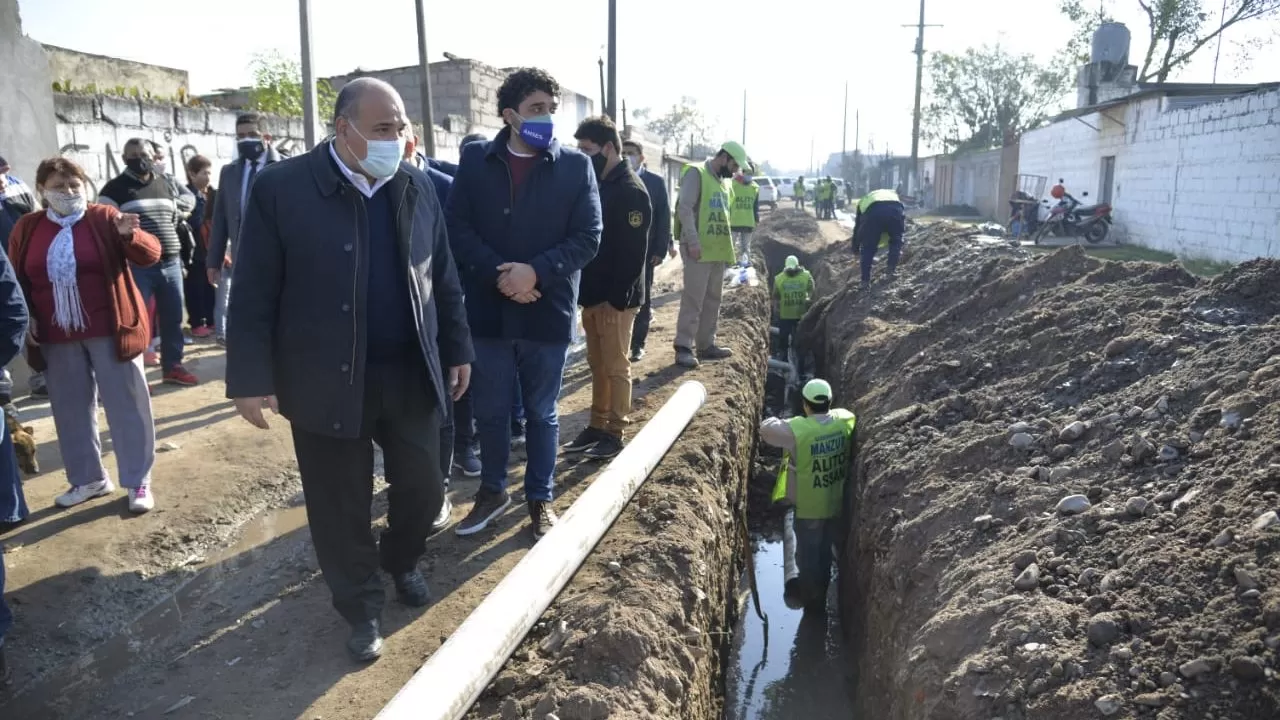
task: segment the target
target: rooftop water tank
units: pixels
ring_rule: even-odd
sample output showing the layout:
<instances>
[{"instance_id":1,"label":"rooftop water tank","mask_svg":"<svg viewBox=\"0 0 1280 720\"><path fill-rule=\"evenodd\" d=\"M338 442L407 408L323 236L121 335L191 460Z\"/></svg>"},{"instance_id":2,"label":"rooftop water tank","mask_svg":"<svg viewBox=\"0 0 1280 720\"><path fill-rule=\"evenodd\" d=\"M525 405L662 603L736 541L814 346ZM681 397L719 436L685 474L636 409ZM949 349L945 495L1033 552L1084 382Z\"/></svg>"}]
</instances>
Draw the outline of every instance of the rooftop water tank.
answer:
<instances>
[{"instance_id":1,"label":"rooftop water tank","mask_svg":"<svg viewBox=\"0 0 1280 720\"><path fill-rule=\"evenodd\" d=\"M1103 62L1122 67L1128 65L1128 58L1131 37L1130 32L1123 23L1113 22L1107 22L1100 25L1093 35L1091 49L1091 63L1098 63Z\"/></svg>"}]
</instances>

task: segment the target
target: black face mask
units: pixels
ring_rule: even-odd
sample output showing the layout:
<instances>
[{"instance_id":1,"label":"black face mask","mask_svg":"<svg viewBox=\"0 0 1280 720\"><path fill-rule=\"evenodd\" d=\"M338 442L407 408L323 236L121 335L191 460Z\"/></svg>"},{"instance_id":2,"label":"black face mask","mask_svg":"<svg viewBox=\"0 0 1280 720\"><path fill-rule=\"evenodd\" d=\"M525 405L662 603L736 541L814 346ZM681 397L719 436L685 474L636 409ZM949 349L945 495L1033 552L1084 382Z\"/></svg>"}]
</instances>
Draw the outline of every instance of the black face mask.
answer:
<instances>
[{"instance_id":1,"label":"black face mask","mask_svg":"<svg viewBox=\"0 0 1280 720\"><path fill-rule=\"evenodd\" d=\"M134 157L125 160L125 165L129 170L138 175L146 175L150 174L153 168L153 163L150 158L142 157Z\"/></svg>"},{"instance_id":2,"label":"black face mask","mask_svg":"<svg viewBox=\"0 0 1280 720\"><path fill-rule=\"evenodd\" d=\"M591 156L591 162L598 179L603 179L605 167L608 161L601 151L596 154Z\"/></svg>"},{"instance_id":3,"label":"black face mask","mask_svg":"<svg viewBox=\"0 0 1280 720\"><path fill-rule=\"evenodd\" d=\"M250 161L255 161L259 159L265 151L265 146L262 140L254 138L246 138L238 141L238 151L241 157Z\"/></svg>"}]
</instances>

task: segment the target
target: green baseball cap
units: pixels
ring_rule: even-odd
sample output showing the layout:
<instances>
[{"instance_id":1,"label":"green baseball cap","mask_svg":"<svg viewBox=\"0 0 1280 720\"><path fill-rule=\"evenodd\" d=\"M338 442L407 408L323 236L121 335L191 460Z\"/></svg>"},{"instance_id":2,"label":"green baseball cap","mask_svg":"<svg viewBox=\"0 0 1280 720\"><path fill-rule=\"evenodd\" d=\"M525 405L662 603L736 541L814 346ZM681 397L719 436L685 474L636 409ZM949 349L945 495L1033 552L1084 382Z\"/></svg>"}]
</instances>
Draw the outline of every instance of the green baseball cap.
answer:
<instances>
[{"instance_id":1,"label":"green baseball cap","mask_svg":"<svg viewBox=\"0 0 1280 720\"><path fill-rule=\"evenodd\" d=\"M794 255L788 255L785 260L784 265L786 269L795 269L799 267L799 263L798 258Z\"/></svg>"},{"instance_id":2,"label":"green baseball cap","mask_svg":"<svg viewBox=\"0 0 1280 720\"><path fill-rule=\"evenodd\" d=\"M726 152L738 164L740 169L746 169L750 167L751 163L747 152L741 144L735 141L727 141L721 145L720 150Z\"/></svg>"},{"instance_id":3,"label":"green baseball cap","mask_svg":"<svg viewBox=\"0 0 1280 720\"><path fill-rule=\"evenodd\" d=\"M826 381L818 378L814 378L806 383L802 390L802 396L811 403L823 403L830 402L833 397L833 392L830 384Z\"/></svg>"}]
</instances>

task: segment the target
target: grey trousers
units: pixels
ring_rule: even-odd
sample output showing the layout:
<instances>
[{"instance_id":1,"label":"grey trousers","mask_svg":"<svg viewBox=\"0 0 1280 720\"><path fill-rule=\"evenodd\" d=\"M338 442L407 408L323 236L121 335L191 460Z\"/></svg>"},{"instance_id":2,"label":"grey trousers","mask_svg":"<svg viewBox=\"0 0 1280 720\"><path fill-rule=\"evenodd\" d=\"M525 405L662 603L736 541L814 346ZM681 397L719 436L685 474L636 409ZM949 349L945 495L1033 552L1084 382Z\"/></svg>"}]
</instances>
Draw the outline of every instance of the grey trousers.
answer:
<instances>
[{"instance_id":1,"label":"grey trousers","mask_svg":"<svg viewBox=\"0 0 1280 720\"><path fill-rule=\"evenodd\" d=\"M98 421L99 396L107 417L113 450L116 457L119 484L126 488L136 488L149 482L155 458L155 429L150 397L141 355L128 363L117 358L114 340L110 338L94 338L83 341L45 344L41 348L48 366L45 372L59 447L69 483L76 487L105 480L109 477L101 459L101 444Z\"/></svg>"},{"instance_id":2,"label":"grey trousers","mask_svg":"<svg viewBox=\"0 0 1280 720\"><path fill-rule=\"evenodd\" d=\"M723 291L726 262L697 262L690 259L682 246L683 268L683 280L674 347L695 350L705 350L715 344L719 313Z\"/></svg>"},{"instance_id":3,"label":"grey trousers","mask_svg":"<svg viewBox=\"0 0 1280 720\"><path fill-rule=\"evenodd\" d=\"M750 242L753 232L753 228L734 228L732 231L736 250L740 256L746 254L749 262L751 252Z\"/></svg>"}]
</instances>

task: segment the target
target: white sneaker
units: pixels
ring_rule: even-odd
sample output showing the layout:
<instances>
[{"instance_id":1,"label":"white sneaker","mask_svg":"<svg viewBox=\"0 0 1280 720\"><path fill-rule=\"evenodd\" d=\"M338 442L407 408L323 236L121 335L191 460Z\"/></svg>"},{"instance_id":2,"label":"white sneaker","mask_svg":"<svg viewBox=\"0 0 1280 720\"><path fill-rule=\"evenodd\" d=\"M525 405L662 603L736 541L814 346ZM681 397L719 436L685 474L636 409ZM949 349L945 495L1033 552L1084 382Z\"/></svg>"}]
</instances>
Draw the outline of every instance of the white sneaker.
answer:
<instances>
[{"instance_id":1,"label":"white sneaker","mask_svg":"<svg viewBox=\"0 0 1280 720\"><path fill-rule=\"evenodd\" d=\"M114 492L116 488L109 478L101 481L79 486L74 486L69 490L55 498L55 504L62 508L70 508L95 498L104 496Z\"/></svg>"},{"instance_id":2,"label":"white sneaker","mask_svg":"<svg viewBox=\"0 0 1280 720\"><path fill-rule=\"evenodd\" d=\"M128 490L129 502L129 508L132 513L145 513L153 509L155 505L154 496L148 484L143 484L141 487Z\"/></svg>"}]
</instances>

